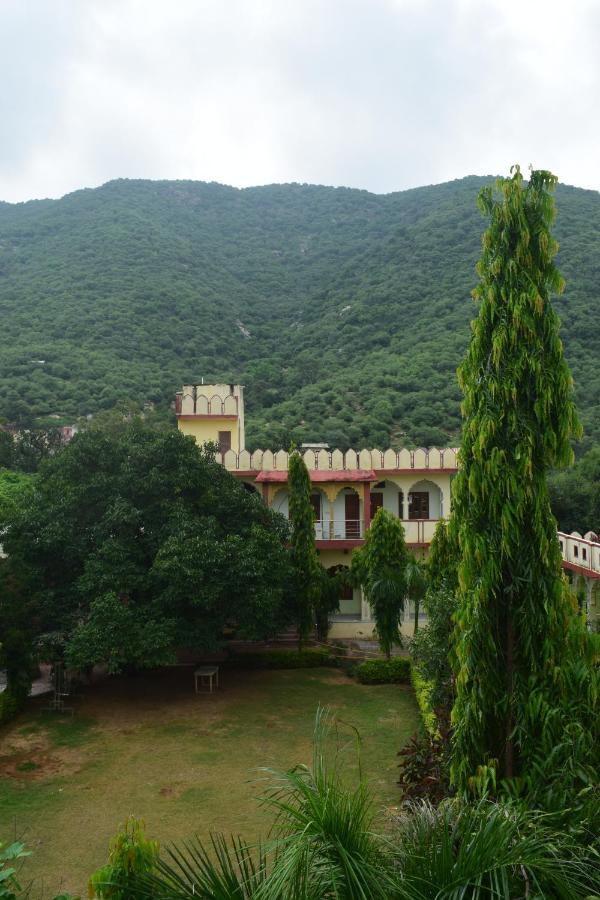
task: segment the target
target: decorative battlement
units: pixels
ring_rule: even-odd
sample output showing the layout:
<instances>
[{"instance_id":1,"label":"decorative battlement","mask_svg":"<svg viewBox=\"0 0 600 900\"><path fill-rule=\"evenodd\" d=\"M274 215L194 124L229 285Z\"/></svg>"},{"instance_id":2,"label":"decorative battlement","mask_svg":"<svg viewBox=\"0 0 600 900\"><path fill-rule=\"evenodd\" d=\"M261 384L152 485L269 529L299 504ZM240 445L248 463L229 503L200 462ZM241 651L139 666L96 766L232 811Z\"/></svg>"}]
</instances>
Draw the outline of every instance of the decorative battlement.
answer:
<instances>
[{"instance_id":1,"label":"decorative battlement","mask_svg":"<svg viewBox=\"0 0 600 900\"><path fill-rule=\"evenodd\" d=\"M176 394L175 406L177 418L189 416L195 417L206 416L214 416L218 417L229 416L238 417L243 410L243 386L232 384L202 384L198 385L184 385L182 391Z\"/></svg>"},{"instance_id":2,"label":"decorative battlement","mask_svg":"<svg viewBox=\"0 0 600 900\"><path fill-rule=\"evenodd\" d=\"M186 384L175 396L175 410L180 430L184 433L194 436L198 444L215 443L225 452L230 451L238 453L243 452L245 447L244 409L243 386L238 384L202 384Z\"/></svg>"},{"instance_id":3,"label":"decorative battlement","mask_svg":"<svg viewBox=\"0 0 600 900\"><path fill-rule=\"evenodd\" d=\"M310 449L302 451L303 459L309 471L336 472L374 471L378 474L423 471L442 471L453 472L457 470L457 458L458 450L454 448L439 449L435 448L410 450L391 450L365 449L357 451L351 449L344 452L338 449ZM287 451L256 450L252 453L245 450L239 453L230 450L216 455L218 460L231 472L287 472L289 456Z\"/></svg>"}]
</instances>

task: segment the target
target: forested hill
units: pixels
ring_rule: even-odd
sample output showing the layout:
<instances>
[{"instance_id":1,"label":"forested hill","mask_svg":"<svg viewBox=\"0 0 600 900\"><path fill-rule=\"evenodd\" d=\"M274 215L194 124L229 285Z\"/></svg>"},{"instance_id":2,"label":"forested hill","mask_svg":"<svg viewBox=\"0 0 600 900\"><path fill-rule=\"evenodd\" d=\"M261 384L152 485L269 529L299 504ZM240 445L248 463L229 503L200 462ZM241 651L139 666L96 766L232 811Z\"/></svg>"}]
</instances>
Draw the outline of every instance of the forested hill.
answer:
<instances>
[{"instance_id":1,"label":"forested hill","mask_svg":"<svg viewBox=\"0 0 600 900\"><path fill-rule=\"evenodd\" d=\"M459 426L459 396L454 372L468 341L469 321L477 311L470 297L485 224L476 207L476 194L486 179L473 178L382 196L356 190L300 185L271 186L241 190L198 182L113 181L98 189L78 191L59 200L0 205L0 416L19 421L55 414L68 419L112 407L121 399L167 407L184 380L242 381L246 386L248 445L288 445L291 440L326 440L338 446L456 443ZM559 265L568 282L564 295L556 300L567 356L576 381L578 401L588 436L600 442L600 194L563 186L557 190Z\"/></svg>"}]
</instances>

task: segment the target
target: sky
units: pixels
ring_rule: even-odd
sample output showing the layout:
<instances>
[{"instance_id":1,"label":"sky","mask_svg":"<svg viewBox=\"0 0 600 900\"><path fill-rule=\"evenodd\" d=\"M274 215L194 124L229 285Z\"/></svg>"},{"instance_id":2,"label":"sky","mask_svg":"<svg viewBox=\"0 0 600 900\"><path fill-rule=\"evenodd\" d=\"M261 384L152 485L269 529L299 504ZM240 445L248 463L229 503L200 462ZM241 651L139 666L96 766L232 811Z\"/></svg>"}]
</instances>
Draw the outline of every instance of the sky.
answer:
<instances>
[{"instance_id":1,"label":"sky","mask_svg":"<svg viewBox=\"0 0 600 900\"><path fill-rule=\"evenodd\" d=\"M309 0L0 0L0 199L13 202L61 195L83 187L94 187L115 178L192 179L244 186L293 181L347 186L385 193L477 174L507 174L512 163L550 169L565 183L600 190L600 0Z\"/></svg>"}]
</instances>

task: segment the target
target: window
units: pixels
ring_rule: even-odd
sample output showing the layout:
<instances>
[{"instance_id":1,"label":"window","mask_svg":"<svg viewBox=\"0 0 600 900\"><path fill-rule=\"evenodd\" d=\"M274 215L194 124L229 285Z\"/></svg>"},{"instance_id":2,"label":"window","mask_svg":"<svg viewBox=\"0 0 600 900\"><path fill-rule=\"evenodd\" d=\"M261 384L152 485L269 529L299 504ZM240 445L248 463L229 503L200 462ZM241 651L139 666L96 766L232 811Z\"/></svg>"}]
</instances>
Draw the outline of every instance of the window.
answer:
<instances>
[{"instance_id":1,"label":"window","mask_svg":"<svg viewBox=\"0 0 600 900\"><path fill-rule=\"evenodd\" d=\"M378 509L383 508L383 494L378 492L376 493L371 493L370 512L371 519L373 519Z\"/></svg>"},{"instance_id":2,"label":"window","mask_svg":"<svg viewBox=\"0 0 600 900\"><path fill-rule=\"evenodd\" d=\"M314 513L315 519L317 522L321 521L321 495L317 493L313 493L310 498Z\"/></svg>"},{"instance_id":3,"label":"window","mask_svg":"<svg viewBox=\"0 0 600 900\"><path fill-rule=\"evenodd\" d=\"M582 548L582 558L585 562L587 559L587 550L586 548Z\"/></svg>"},{"instance_id":4,"label":"window","mask_svg":"<svg viewBox=\"0 0 600 900\"><path fill-rule=\"evenodd\" d=\"M218 431L218 439L219 451L223 454L231 449L231 431Z\"/></svg>"},{"instance_id":5,"label":"window","mask_svg":"<svg viewBox=\"0 0 600 900\"><path fill-rule=\"evenodd\" d=\"M579 550L577 546L575 545L573 549L573 553L575 558L578 558L579 554Z\"/></svg>"},{"instance_id":6,"label":"window","mask_svg":"<svg viewBox=\"0 0 600 900\"><path fill-rule=\"evenodd\" d=\"M409 519L413 520L418 519L429 519L429 491L414 491L409 496Z\"/></svg>"}]
</instances>

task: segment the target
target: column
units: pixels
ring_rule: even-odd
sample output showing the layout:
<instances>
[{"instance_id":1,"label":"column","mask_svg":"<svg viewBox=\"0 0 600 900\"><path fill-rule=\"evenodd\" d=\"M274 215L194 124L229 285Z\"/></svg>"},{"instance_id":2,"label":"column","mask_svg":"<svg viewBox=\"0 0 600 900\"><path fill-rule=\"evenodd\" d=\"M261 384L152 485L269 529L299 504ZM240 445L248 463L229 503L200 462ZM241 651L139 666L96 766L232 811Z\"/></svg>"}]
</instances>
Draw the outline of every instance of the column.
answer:
<instances>
[{"instance_id":1,"label":"column","mask_svg":"<svg viewBox=\"0 0 600 900\"><path fill-rule=\"evenodd\" d=\"M361 587L361 622L372 622L372 615L370 606L365 598L363 589Z\"/></svg>"},{"instance_id":2,"label":"column","mask_svg":"<svg viewBox=\"0 0 600 900\"><path fill-rule=\"evenodd\" d=\"M364 513L364 530L363 537L370 526L371 518L371 512L370 508L371 502L371 495L370 482L365 482L364 485L363 501Z\"/></svg>"}]
</instances>

